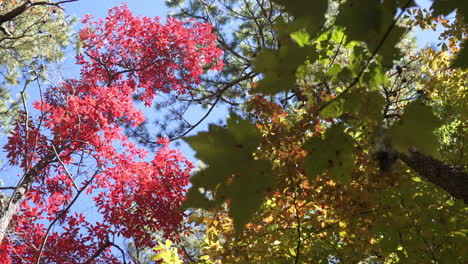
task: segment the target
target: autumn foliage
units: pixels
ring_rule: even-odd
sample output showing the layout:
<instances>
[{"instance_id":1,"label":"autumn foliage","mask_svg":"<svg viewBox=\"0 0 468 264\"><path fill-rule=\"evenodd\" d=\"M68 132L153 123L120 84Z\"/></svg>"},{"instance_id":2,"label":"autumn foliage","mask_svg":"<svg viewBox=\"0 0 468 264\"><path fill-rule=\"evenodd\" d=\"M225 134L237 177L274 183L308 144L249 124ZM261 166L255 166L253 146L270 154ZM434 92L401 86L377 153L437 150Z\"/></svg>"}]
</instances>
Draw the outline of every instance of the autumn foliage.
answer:
<instances>
[{"instance_id":1,"label":"autumn foliage","mask_svg":"<svg viewBox=\"0 0 468 264\"><path fill-rule=\"evenodd\" d=\"M67 80L58 85L49 87L40 100L34 102L35 113L24 111L5 147L11 165L18 165L23 171L22 182L30 181L31 185L22 199L19 211L11 220L6 234L0 246L0 263L35 263L39 260L43 263L121 263L113 254L114 237L123 237L133 240L138 247L154 246L150 234L162 230L166 236L174 238L181 227L183 213L178 209L188 185L192 164L177 151L170 148L167 140L163 138L156 139L161 147L154 155L137 146L125 136L122 129L124 125L139 126L145 119L142 112L135 105L134 96L143 101L145 105L150 106L159 93L190 93L190 89L200 82L200 76L208 69L221 70L222 64L219 58L223 52L217 48L211 26L191 20L183 22L175 19L169 19L163 25L158 18L138 17L133 16L126 5L111 9L105 20L96 20L89 16L84 19L85 26L79 34L84 50L75 60L81 69L79 78ZM95 206L101 215L90 220L84 212L73 211L73 204L82 197L86 206Z\"/></svg>"}]
</instances>

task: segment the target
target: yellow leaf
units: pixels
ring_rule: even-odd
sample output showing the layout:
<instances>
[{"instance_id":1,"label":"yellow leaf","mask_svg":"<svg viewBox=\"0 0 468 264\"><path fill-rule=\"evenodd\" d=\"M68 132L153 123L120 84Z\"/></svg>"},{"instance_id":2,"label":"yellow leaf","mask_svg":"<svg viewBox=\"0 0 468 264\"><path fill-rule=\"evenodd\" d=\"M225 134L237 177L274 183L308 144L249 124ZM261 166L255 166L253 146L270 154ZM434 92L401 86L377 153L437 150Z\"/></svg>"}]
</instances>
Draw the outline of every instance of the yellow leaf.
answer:
<instances>
[{"instance_id":1,"label":"yellow leaf","mask_svg":"<svg viewBox=\"0 0 468 264\"><path fill-rule=\"evenodd\" d=\"M273 215L272 217L271 215L263 219L263 222L267 223L267 224L272 222L274 220Z\"/></svg>"}]
</instances>

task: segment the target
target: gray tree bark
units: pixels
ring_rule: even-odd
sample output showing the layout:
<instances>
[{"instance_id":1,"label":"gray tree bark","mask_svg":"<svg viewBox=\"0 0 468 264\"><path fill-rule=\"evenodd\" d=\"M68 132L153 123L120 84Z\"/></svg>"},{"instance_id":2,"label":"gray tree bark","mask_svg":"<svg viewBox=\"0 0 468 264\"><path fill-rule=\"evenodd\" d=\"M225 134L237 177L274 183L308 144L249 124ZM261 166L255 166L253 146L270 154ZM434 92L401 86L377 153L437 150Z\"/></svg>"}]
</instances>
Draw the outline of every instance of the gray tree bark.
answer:
<instances>
[{"instance_id":1,"label":"gray tree bark","mask_svg":"<svg viewBox=\"0 0 468 264\"><path fill-rule=\"evenodd\" d=\"M20 203L23 201L26 194L31 188L38 175L51 163L54 161L55 155L54 153L51 153L36 164L32 168L27 171L17 186L9 200L7 204L2 208L0 208L0 244L2 241L6 234L12 218L14 214L18 211Z\"/></svg>"}]
</instances>

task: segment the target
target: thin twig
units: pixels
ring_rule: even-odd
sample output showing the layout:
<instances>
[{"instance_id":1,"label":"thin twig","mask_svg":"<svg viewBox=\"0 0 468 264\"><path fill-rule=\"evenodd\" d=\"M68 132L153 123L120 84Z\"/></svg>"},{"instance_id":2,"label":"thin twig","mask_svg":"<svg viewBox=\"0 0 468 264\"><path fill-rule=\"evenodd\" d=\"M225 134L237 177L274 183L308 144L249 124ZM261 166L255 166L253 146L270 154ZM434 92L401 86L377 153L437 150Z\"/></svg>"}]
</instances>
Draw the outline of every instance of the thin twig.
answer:
<instances>
[{"instance_id":1,"label":"thin twig","mask_svg":"<svg viewBox=\"0 0 468 264\"><path fill-rule=\"evenodd\" d=\"M36 264L40 263L41 256L47 240L50 232L55 223L68 212L72 205L76 202L80 195L91 183L95 177L100 171L101 170L97 170L93 175L77 193L74 198L63 211L61 211L49 225L46 232L45 236L39 249L39 251L37 257Z\"/></svg>"},{"instance_id":2,"label":"thin twig","mask_svg":"<svg viewBox=\"0 0 468 264\"><path fill-rule=\"evenodd\" d=\"M251 76L250 74L242 77L226 85L223 89L218 92L218 95L216 99L213 103L210 108L204 116L196 123L189 129L182 134L174 138L170 139L170 141L174 141L179 139L185 136L189 133L205 120L207 118L221 98L223 93L228 89L237 84L241 82L250 78L254 77L256 74L252 74Z\"/></svg>"},{"instance_id":3,"label":"thin twig","mask_svg":"<svg viewBox=\"0 0 468 264\"><path fill-rule=\"evenodd\" d=\"M127 263L125 257L125 253L123 249L119 246L116 244L112 242L110 242L113 247L114 247L122 253L123 260L123 264L126 264Z\"/></svg>"},{"instance_id":4,"label":"thin twig","mask_svg":"<svg viewBox=\"0 0 468 264\"><path fill-rule=\"evenodd\" d=\"M381 39L371 55L366 62L358 74L353 80L344 90L344 91L337 96L333 99L329 101L328 101L319 108L318 111L319 112L332 103L338 99L339 99L345 95L349 90L350 89L357 84L367 68L379 51L395 26L396 24L410 4L411 4L412 0L409 0L402 8L402 9L398 16L394 19Z\"/></svg>"},{"instance_id":5,"label":"thin twig","mask_svg":"<svg viewBox=\"0 0 468 264\"><path fill-rule=\"evenodd\" d=\"M113 244L112 242L108 241L102 245L90 258L83 263L84 264L89 264L93 262L104 250Z\"/></svg>"},{"instance_id":6,"label":"thin twig","mask_svg":"<svg viewBox=\"0 0 468 264\"><path fill-rule=\"evenodd\" d=\"M53 150L60 164L61 164L65 171L68 177L69 177L73 184L76 190L80 190L79 189L75 181L70 173L61 159L54 145L52 143L51 145Z\"/></svg>"}]
</instances>

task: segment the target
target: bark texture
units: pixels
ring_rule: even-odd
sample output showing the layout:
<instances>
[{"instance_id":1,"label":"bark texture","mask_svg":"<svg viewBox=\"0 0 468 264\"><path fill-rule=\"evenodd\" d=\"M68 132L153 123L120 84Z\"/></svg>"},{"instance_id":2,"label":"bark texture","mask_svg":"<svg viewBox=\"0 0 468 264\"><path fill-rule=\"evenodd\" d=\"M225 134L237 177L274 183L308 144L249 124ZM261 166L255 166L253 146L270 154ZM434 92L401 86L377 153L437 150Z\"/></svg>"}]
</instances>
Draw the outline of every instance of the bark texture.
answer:
<instances>
[{"instance_id":1,"label":"bark texture","mask_svg":"<svg viewBox=\"0 0 468 264\"><path fill-rule=\"evenodd\" d=\"M411 150L409 155L400 153L401 160L418 173L432 183L440 187L457 199L462 199L466 205L468 202L468 174L458 167L449 165L429 156L423 154L415 150Z\"/></svg>"},{"instance_id":2,"label":"bark texture","mask_svg":"<svg viewBox=\"0 0 468 264\"><path fill-rule=\"evenodd\" d=\"M2 208L0 208L0 243L2 242L7 232L8 227L14 214L19 210L19 205L23 200L26 194L31 188L37 177L53 160L56 154L50 154L43 159L30 169L25 174L17 186L15 190L10 198L8 203Z\"/></svg>"}]
</instances>

